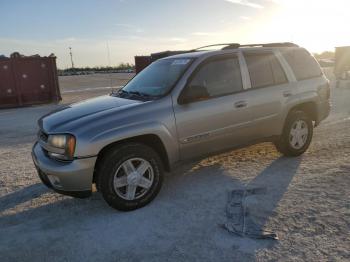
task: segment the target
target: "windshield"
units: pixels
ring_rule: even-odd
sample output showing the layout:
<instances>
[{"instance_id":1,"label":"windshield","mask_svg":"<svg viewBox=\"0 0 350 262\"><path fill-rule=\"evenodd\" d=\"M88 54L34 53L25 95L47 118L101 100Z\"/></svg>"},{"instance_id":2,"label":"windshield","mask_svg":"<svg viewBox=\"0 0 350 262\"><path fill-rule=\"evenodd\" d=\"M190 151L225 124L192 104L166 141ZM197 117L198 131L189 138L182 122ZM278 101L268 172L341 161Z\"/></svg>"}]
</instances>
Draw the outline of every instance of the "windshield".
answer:
<instances>
[{"instance_id":1,"label":"windshield","mask_svg":"<svg viewBox=\"0 0 350 262\"><path fill-rule=\"evenodd\" d=\"M147 96L158 97L163 95L167 93L173 86L186 69L192 60L188 58L169 58L154 62L142 71L131 80L122 90L122 92L132 93Z\"/></svg>"}]
</instances>

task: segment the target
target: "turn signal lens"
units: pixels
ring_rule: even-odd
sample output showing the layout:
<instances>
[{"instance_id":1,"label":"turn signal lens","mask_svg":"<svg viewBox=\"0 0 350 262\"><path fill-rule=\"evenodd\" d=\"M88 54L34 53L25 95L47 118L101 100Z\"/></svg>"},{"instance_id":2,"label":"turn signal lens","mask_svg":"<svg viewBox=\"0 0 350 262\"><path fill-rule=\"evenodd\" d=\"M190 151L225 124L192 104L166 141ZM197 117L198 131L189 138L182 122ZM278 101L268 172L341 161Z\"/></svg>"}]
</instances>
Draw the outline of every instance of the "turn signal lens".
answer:
<instances>
[{"instance_id":1,"label":"turn signal lens","mask_svg":"<svg viewBox=\"0 0 350 262\"><path fill-rule=\"evenodd\" d=\"M72 159L74 155L75 147L76 144L75 137L71 135L69 136L67 136L66 151L66 155L71 159Z\"/></svg>"}]
</instances>

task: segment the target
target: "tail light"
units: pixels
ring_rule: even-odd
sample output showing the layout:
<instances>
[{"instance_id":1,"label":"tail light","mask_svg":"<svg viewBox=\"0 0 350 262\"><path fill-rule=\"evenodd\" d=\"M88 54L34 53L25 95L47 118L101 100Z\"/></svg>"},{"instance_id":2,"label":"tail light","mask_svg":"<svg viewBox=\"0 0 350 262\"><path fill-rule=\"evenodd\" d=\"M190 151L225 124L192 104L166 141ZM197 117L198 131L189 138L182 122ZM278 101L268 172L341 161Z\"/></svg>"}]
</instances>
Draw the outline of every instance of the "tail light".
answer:
<instances>
[{"instance_id":1,"label":"tail light","mask_svg":"<svg viewBox=\"0 0 350 262\"><path fill-rule=\"evenodd\" d=\"M329 100L330 98L330 83L328 80L327 83L318 87L317 90L319 97L323 100Z\"/></svg>"},{"instance_id":2,"label":"tail light","mask_svg":"<svg viewBox=\"0 0 350 262\"><path fill-rule=\"evenodd\" d=\"M330 83L331 82L327 81L326 88L326 99L329 100L330 98Z\"/></svg>"}]
</instances>

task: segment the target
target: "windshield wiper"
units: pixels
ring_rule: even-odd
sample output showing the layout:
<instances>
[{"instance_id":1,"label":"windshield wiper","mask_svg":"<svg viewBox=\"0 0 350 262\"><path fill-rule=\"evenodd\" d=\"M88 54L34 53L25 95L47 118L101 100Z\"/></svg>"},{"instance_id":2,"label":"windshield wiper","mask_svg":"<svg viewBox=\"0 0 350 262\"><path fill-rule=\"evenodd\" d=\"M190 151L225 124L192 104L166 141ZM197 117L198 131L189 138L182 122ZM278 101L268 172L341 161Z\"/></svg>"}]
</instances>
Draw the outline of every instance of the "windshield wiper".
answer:
<instances>
[{"instance_id":1,"label":"windshield wiper","mask_svg":"<svg viewBox=\"0 0 350 262\"><path fill-rule=\"evenodd\" d=\"M160 96L156 96L144 93L137 91L130 91L127 93L134 95L136 95L140 97L146 98L150 99L148 98L154 99L159 97Z\"/></svg>"},{"instance_id":2,"label":"windshield wiper","mask_svg":"<svg viewBox=\"0 0 350 262\"><path fill-rule=\"evenodd\" d=\"M111 95L120 95L124 93L126 94L127 92L121 89L117 90L112 90Z\"/></svg>"},{"instance_id":3,"label":"windshield wiper","mask_svg":"<svg viewBox=\"0 0 350 262\"><path fill-rule=\"evenodd\" d=\"M124 97L129 98L133 96L135 97L135 96L139 98L146 99L154 99L159 97L160 96L155 96L144 93L137 91L126 91L122 89L120 89L116 94L121 97Z\"/></svg>"},{"instance_id":4,"label":"windshield wiper","mask_svg":"<svg viewBox=\"0 0 350 262\"><path fill-rule=\"evenodd\" d=\"M116 92L112 92L112 96L113 95L120 97L126 97L130 96L130 93L129 92L122 89L118 90Z\"/></svg>"},{"instance_id":5,"label":"windshield wiper","mask_svg":"<svg viewBox=\"0 0 350 262\"><path fill-rule=\"evenodd\" d=\"M139 96L147 96L147 94L142 93L138 91L128 91L128 93Z\"/></svg>"}]
</instances>

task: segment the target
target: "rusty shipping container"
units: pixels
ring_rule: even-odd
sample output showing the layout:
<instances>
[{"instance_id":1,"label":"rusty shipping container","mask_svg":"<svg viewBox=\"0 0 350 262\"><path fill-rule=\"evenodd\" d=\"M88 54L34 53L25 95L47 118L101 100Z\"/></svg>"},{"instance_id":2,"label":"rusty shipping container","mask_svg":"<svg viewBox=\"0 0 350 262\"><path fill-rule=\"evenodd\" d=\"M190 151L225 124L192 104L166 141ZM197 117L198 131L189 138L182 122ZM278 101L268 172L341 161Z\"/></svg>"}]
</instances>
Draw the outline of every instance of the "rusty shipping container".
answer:
<instances>
[{"instance_id":1,"label":"rusty shipping container","mask_svg":"<svg viewBox=\"0 0 350 262\"><path fill-rule=\"evenodd\" d=\"M53 56L47 57L34 56L30 57L25 57L18 55L12 55L11 58L0 58L0 108L14 107L55 102L61 101L61 97L59 88L56 64L56 57Z\"/></svg>"},{"instance_id":2,"label":"rusty shipping container","mask_svg":"<svg viewBox=\"0 0 350 262\"><path fill-rule=\"evenodd\" d=\"M135 56L135 71L137 75L140 72L151 63L151 57L149 56Z\"/></svg>"}]
</instances>

